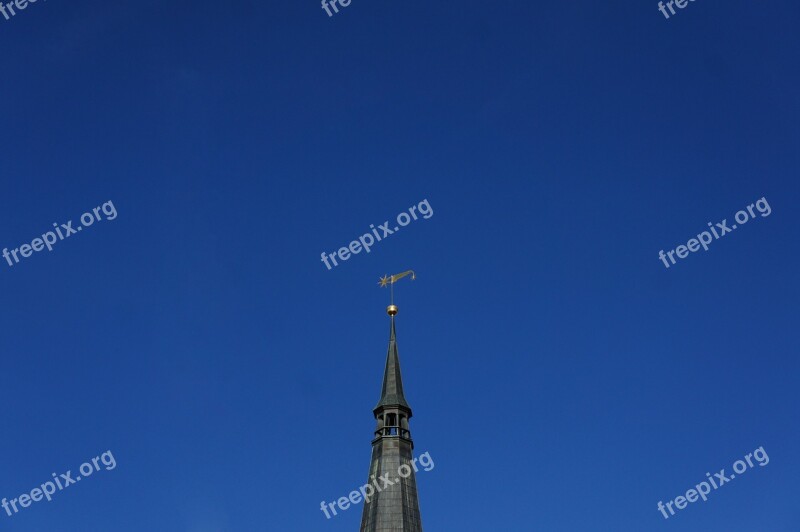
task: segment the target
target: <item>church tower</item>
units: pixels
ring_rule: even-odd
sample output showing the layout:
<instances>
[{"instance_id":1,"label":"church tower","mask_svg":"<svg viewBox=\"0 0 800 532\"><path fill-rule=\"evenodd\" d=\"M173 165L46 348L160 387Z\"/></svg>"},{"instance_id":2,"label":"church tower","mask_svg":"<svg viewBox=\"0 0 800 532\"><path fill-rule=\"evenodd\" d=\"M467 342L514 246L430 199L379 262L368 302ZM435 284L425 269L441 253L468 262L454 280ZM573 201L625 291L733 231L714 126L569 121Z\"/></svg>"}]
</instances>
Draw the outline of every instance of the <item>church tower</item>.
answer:
<instances>
[{"instance_id":1,"label":"church tower","mask_svg":"<svg viewBox=\"0 0 800 532\"><path fill-rule=\"evenodd\" d=\"M376 490L370 501L364 504L360 532L423 532L415 477L416 464L412 463L413 443L409 426L412 410L404 396L396 338L395 327L396 306L392 304L387 309L391 321L389 343L380 400L373 411L376 422L369 473L367 482L381 487L381 491ZM387 475L393 485L387 486L379 478Z\"/></svg>"}]
</instances>

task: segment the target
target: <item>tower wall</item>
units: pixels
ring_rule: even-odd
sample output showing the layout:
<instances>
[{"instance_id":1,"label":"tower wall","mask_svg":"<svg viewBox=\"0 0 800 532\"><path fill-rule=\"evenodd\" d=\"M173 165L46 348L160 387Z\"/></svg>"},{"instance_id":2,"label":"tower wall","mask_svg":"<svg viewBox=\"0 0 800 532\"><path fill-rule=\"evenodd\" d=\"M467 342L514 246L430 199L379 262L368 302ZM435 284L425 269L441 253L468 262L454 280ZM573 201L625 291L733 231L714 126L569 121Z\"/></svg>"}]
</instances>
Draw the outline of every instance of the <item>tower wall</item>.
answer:
<instances>
[{"instance_id":1,"label":"tower wall","mask_svg":"<svg viewBox=\"0 0 800 532\"><path fill-rule=\"evenodd\" d=\"M374 441L368 481L381 487L382 491L377 491L370 501L364 505L360 532L422 532L422 527L419 508L415 474L412 462L412 442L396 437L385 437ZM407 465L411 472L407 478L402 478L397 472L402 465ZM393 485L386 487L380 477L388 473Z\"/></svg>"}]
</instances>

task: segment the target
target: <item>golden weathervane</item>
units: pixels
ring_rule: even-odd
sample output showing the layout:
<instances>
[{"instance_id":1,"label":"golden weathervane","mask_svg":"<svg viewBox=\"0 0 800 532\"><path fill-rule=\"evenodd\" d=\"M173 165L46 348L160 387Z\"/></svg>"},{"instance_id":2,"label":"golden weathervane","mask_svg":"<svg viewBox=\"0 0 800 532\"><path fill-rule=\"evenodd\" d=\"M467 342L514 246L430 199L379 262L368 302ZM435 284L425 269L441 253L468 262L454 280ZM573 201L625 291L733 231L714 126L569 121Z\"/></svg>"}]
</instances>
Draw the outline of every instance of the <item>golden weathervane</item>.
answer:
<instances>
[{"instance_id":1,"label":"golden weathervane","mask_svg":"<svg viewBox=\"0 0 800 532\"><path fill-rule=\"evenodd\" d=\"M390 276L385 275L380 280L378 284L382 287L389 285L390 287L390 304L387 308L387 313L392 317L396 315L398 311L397 306L393 304L393 287L394 283L406 276L411 275L411 280L415 280L416 276L414 270L410 270Z\"/></svg>"}]
</instances>

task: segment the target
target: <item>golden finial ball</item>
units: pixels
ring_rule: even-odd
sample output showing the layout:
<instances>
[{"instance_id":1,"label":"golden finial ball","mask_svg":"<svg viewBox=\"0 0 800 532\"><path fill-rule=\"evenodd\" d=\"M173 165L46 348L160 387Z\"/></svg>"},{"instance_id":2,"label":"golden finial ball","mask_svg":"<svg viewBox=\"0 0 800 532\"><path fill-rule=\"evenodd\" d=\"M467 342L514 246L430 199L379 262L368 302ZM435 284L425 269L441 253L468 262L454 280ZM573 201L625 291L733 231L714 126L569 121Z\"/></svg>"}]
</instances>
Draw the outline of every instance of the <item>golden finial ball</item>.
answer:
<instances>
[{"instance_id":1,"label":"golden finial ball","mask_svg":"<svg viewBox=\"0 0 800 532\"><path fill-rule=\"evenodd\" d=\"M387 307L387 313L388 315L393 317L394 316L398 313L398 308L397 306L392 304Z\"/></svg>"}]
</instances>

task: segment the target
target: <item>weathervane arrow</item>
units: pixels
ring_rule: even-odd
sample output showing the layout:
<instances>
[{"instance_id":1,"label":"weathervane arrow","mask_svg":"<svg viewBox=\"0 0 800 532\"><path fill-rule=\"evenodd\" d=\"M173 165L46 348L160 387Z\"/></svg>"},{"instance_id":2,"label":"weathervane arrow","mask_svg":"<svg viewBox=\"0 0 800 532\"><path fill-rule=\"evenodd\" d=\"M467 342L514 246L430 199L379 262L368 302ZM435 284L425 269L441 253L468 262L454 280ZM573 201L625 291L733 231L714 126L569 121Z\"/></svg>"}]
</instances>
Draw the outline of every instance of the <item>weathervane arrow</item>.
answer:
<instances>
[{"instance_id":1,"label":"weathervane arrow","mask_svg":"<svg viewBox=\"0 0 800 532\"><path fill-rule=\"evenodd\" d=\"M389 285L390 287L390 304L386 311L392 317L397 314L398 309L393 303L393 286L395 282L411 274L411 280L415 280L416 276L415 272L412 269L404 272L390 276L385 275L380 279L378 284L382 287Z\"/></svg>"},{"instance_id":2,"label":"weathervane arrow","mask_svg":"<svg viewBox=\"0 0 800 532\"><path fill-rule=\"evenodd\" d=\"M413 281L416 278L414 270L409 270L402 273L396 274L391 276L391 277L384 275L384 277L379 280L380 287L384 287L388 284L392 285L400 279L410 274Z\"/></svg>"}]
</instances>

